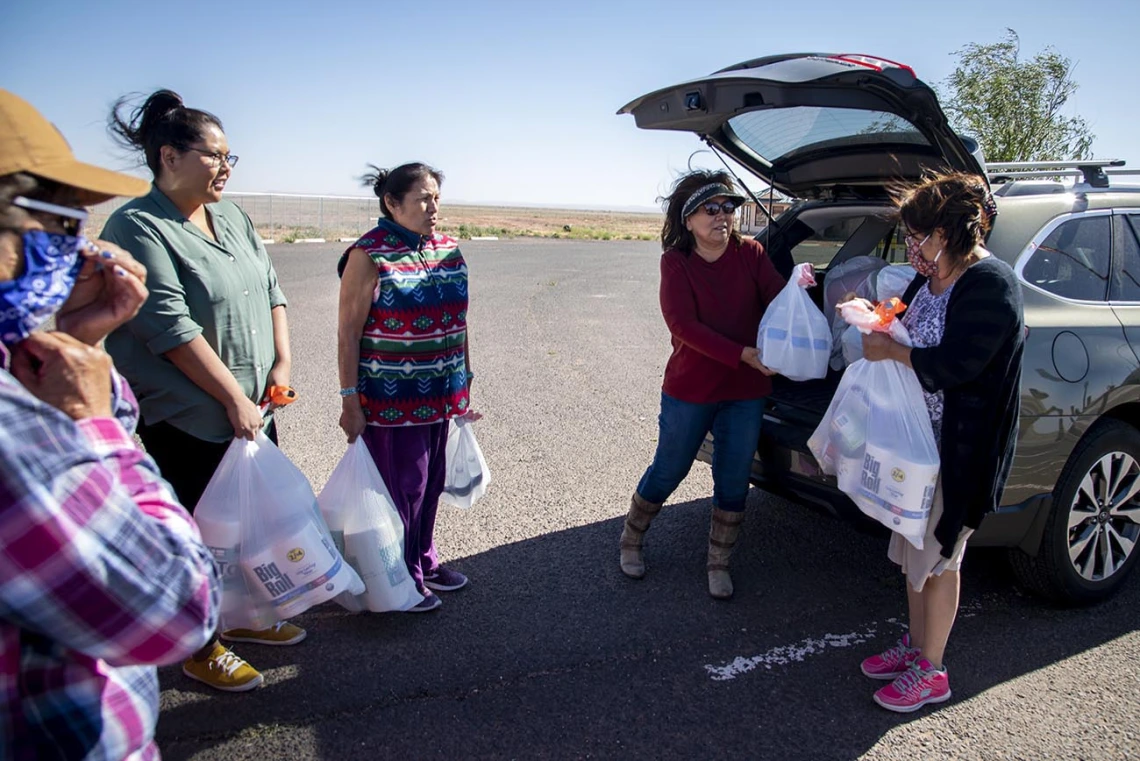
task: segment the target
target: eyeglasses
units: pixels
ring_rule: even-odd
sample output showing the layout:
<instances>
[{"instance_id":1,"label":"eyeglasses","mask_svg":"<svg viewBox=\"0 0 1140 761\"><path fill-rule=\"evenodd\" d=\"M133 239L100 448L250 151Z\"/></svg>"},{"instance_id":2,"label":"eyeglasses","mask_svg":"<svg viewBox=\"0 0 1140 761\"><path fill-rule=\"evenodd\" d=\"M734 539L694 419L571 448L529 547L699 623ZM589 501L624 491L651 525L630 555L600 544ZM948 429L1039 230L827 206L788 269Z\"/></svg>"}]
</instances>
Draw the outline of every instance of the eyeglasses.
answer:
<instances>
[{"instance_id":1,"label":"eyeglasses","mask_svg":"<svg viewBox=\"0 0 1140 761\"><path fill-rule=\"evenodd\" d=\"M88 216L85 210L68 207L27 198L22 196L18 196L12 199L11 204L29 211L35 215L48 215L56 217L56 222L66 235L78 237Z\"/></svg>"},{"instance_id":2,"label":"eyeglasses","mask_svg":"<svg viewBox=\"0 0 1140 761\"><path fill-rule=\"evenodd\" d=\"M903 240L906 246L920 248L928 241L931 236L930 234L926 235L921 241L918 241L918 234L910 233L904 236Z\"/></svg>"},{"instance_id":3,"label":"eyeglasses","mask_svg":"<svg viewBox=\"0 0 1140 761\"><path fill-rule=\"evenodd\" d=\"M232 168L238 163L239 159L237 155L227 153L225 154L207 151L206 150L192 147L187 149L197 152L210 158L212 168L219 168L223 161Z\"/></svg>"},{"instance_id":4,"label":"eyeglasses","mask_svg":"<svg viewBox=\"0 0 1140 761\"><path fill-rule=\"evenodd\" d=\"M738 207L738 203L728 200L720 203L712 202L706 202L701 207L707 215L714 216L721 213L732 215Z\"/></svg>"}]
</instances>

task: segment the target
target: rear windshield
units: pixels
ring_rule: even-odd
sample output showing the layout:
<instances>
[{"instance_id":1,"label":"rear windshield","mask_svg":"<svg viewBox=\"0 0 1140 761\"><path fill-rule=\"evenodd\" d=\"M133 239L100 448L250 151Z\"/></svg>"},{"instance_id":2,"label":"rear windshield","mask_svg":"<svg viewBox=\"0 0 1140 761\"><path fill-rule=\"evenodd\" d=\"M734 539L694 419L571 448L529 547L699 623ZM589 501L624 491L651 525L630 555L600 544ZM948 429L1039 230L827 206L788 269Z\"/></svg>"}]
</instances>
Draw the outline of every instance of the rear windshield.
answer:
<instances>
[{"instance_id":1,"label":"rear windshield","mask_svg":"<svg viewBox=\"0 0 1140 761\"><path fill-rule=\"evenodd\" d=\"M870 144L882 146L899 145L930 145L924 136L909 122L894 114L867 110L802 106L796 107L767 109L748 112L728 119L728 128L745 146L770 163L792 157L797 153Z\"/></svg>"}]
</instances>

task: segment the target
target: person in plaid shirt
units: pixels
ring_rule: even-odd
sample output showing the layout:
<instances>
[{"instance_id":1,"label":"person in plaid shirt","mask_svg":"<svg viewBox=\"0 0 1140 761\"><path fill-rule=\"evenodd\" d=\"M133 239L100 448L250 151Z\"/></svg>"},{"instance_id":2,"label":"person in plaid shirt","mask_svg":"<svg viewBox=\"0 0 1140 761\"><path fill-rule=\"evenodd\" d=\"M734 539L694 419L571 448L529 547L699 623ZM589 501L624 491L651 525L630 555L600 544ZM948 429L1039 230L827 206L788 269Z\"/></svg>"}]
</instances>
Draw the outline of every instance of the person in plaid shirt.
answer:
<instances>
[{"instance_id":1,"label":"person in plaid shirt","mask_svg":"<svg viewBox=\"0 0 1140 761\"><path fill-rule=\"evenodd\" d=\"M216 625L219 602L216 569L192 522L153 463L131 438L138 416L135 398L101 347L104 336L133 316L147 297L145 269L119 248L79 237L86 206L120 195L139 196L149 190L146 182L77 162L60 133L24 100L0 89L0 759L158 759L153 737L159 706L156 665L176 663L205 645ZM54 315L55 331L35 330Z\"/></svg>"}]
</instances>

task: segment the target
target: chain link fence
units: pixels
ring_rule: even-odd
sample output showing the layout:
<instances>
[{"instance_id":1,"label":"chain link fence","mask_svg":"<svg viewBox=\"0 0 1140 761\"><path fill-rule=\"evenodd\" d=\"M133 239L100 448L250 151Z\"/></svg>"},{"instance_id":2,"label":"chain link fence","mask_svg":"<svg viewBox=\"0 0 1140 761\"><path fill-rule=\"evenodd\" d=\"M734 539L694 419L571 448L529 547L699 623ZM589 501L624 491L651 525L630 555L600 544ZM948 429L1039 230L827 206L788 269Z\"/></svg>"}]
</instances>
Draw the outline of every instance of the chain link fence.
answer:
<instances>
[{"instance_id":1,"label":"chain link fence","mask_svg":"<svg viewBox=\"0 0 1140 761\"><path fill-rule=\"evenodd\" d=\"M266 241L289 242L318 238L336 240L343 237L354 239L374 226L379 215L379 200L375 197L226 192L224 198L239 205L250 217L260 236ZM124 203L125 199L117 199L92 207L88 229L98 233L112 212Z\"/></svg>"}]
</instances>

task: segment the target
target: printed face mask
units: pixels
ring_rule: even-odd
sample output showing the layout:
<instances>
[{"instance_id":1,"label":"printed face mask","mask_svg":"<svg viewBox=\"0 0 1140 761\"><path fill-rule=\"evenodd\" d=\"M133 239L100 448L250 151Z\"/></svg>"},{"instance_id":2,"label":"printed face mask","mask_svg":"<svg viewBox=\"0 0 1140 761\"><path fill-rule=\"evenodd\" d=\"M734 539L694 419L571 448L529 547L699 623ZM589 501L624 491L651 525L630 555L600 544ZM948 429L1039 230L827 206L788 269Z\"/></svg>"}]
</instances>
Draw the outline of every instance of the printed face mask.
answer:
<instances>
[{"instance_id":1,"label":"printed face mask","mask_svg":"<svg viewBox=\"0 0 1140 761\"><path fill-rule=\"evenodd\" d=\"M925 260L921 252L921 248L930 237L929 235L920 242L914 242L914 238L908 236L907 245L907 257L909 262L918 274L928 278L932 277L938 273L937 263L942 254L941 249L932 261Z\"/></svg>"},{"instance_id":2,"label":"printed face mask","mask_svg":"<svg viewBox=\"0 0 1140 761\"><path fill-rule=\"evenodd\" d=\"M25 270L22 275L11 281L0 282L0 341L7 345L18 343L26 338L59 310L72 291L83 262L78 253L85 240L79 237L46 233L42 229L25 232L23 239Z\"/></svg>"}]
</instances>

